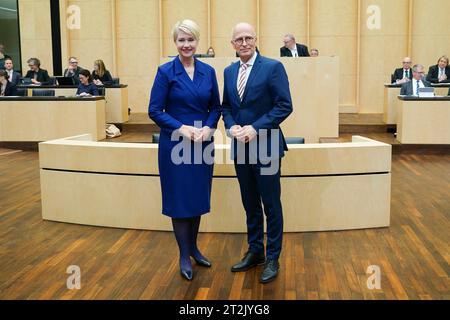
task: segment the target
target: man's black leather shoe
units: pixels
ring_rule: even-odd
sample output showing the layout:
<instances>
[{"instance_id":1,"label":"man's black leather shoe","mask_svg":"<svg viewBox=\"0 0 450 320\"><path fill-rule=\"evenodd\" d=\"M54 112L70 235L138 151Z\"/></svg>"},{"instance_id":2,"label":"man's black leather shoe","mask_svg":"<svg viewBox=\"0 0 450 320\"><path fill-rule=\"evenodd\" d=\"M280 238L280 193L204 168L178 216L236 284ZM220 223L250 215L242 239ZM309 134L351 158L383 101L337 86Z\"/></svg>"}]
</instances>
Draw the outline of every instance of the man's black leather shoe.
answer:
<instances>
[{"instance_id":1,"label":"man's black leather shoe","mask_svg":"<svg viewBox=\"0 0 450 320\"><path fill-rule=\"evenodd\" d=\"M265 256L264 253L259 253L259 254L248 251L245 255L243 259L238 263L232 266L231 271L233 272L237 272L246 271L258 265L264 264L265 260Z\"/></svg>"},{"instance_id":2,"label":"man's black leather shoe","mask_svg":"<svg viewBox=\"0 0 450 320\"><path fill-rule=\"evenodd\" d=\"M279 264L278 260L268 260L265 264L264 269L261 275L260 280L261 283L267 283L272 281L277 277L279 269Z\"/></svg>"}]
</instances>

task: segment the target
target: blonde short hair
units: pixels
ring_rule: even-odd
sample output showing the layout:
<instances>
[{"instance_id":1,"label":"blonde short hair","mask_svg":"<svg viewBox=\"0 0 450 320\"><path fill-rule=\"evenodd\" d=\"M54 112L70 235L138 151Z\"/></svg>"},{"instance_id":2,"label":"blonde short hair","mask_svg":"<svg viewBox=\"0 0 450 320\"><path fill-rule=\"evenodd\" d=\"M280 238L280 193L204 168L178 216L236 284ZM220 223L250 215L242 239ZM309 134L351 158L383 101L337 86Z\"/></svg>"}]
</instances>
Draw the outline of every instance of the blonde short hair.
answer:
<instances>
[{"instance_id":1,"label":"blonde short hair","mask_svg":"<svg viewBox=\"0 0 450 320\"><path fill-rule=\"evenodd\" d=\"M187 19L180 21L176 22L176 23L172 29L172 35L175 42L178 36L178 33L180 30L186 33L191 34L194 38L194 39L198 41L200 37L200 32L199 27L197 23L191 20Z\"/></svg>"},{"instance_id":2,"label":"blonde short hair","mask_svg":"<svg viewBox=\"0 0 450 320\"><path fill-rule=\"evenodd\" d=\"M444 55L439 58L437 63L439 64L440 60L442 60L442 59L446 61L448 67L449 63L449 58L445 55Z\"/></svg>"}]
</instances>

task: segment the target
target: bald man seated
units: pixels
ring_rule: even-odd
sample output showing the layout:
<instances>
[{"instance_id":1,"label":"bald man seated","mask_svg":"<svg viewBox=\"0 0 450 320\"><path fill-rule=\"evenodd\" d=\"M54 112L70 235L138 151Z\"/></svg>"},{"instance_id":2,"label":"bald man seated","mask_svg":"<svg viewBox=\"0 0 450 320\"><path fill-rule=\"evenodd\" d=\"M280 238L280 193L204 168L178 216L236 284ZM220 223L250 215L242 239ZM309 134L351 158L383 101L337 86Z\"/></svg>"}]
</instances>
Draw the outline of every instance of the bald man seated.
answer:
<instances>
[{"instance_id":1,"label":"bald man seated","mask_svg":"<svg viewBox=\"0 0 450 320\"><path fill-rule=\"evenodd\" d=\"M295 37L291 34L286 34L283 40L285 46L280 48L280 56L283 57L308 57L310 56L309 51L307 46L300 44L296 43Z\"/></svg>"},{"instance_id":2,"label":"bald man seated","mask_svg":"<svg viewBox=\"0 0 450 320\"><path fill-rule=\"evenodd\" d=\"M412 80L412 72L411 68L412 62L411 58L407 57L405 57L402 62L403 66L402 68L399 68L394 71L391 81L392 84L402 84Z\"/></svg>"}]
</instances>

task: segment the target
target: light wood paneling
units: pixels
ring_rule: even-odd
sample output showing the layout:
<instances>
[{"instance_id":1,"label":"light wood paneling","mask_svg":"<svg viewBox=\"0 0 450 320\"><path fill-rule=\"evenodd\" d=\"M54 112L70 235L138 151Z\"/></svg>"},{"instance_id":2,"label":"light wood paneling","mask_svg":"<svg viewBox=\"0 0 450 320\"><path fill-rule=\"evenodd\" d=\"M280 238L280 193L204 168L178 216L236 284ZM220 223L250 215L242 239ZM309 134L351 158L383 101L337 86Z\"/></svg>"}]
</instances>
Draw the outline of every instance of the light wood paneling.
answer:
<instances>
[{"instance_id":1,"label":"light wood paneling","mask_svg":"<svg viewBox=\"0 0 450 320\"><path fill-rule=\"evenodd\" d=\"M105 139L105 99L100 100L90 101L80 99L76 101L59 100L47 101L1 101L0 106L0 141L24 141L28 142L35 141L43 141L86 133L90 133L95 141Z\"/></svg>"},{"instance_id":2,"label":"light wood paneling","mask_svg":"<svg viewBox=\"0 0 450 320\"><path fill-rule=\"evenodd\" d=\"M397 122L398 141L404 144L450 144L450 100L444 101L408 101L400 100L398 105Z\"/></svg>"},{"instance_id":3,"label":"light wood paneling","mask_svg":"<svg viewBox=\"0 0 450 320\"><path fill-rule=\"evenodd\" d=\"M20 37L23 74L25 74L28 69L28 65L26 61L32 57L40 58L42 68L47 70L51 75L53 72L52 43L50 17L50 2L45 0L19 0L19 9Z\"/></svg>"},{"instance_id":4,"label":"light wood paneling","mask_svg":"<svg viewBox=\"0 0 450 320\"><path fill-rule=\"evenodd\" d=\"M170 221L161 215L161 195L158 166L158 144L89 142L85 136L46 142L39 144L43 214L44 219L82 224L154 230L171 230ZM356 136L351 143L292 145L283 161L282 170L282 199L284 206L285 232L350 229L388 226L390 211L390 189L391 145ZM205 216L202 232L245 232L245 227L242 204L235 199L241 199L233 162L227 161L229 146L217 144L211 203L211 215Z\"/></svg>"},{"instance_id":5,"label":"light wood paneling","mask_svg":"<svg viewBox=\"0 0 450 320\"><path fill-rule=\"evenodd\" d=\"M260 50L263 55L275 57L279 57L280 53L279 48L284 46L283 40L284 34L292 34L296 37L296 41L300 43L305 44L307 40L307 31L308 27L307 22L307 0L292 1L288 0L281 0L277 1L269 0L260 0ZM285 9L289 7L289 11Z\"/></svg>"},{"instance_id":6,"label":"light wood paneling","mask_svg":"<svg viewBox=\"0 0 450 320\"><path fill-rule=\"evenodd\" d=\"M246 21L254 25L258 34L258 45L264 55L278 57L284 33L293 33L299 42L319 49L321 56L339 56L341 66L339 79L340 95L340 112L382 113L383 107L383 86L395 68L401 67L401 59L409 54L415 63L421 63L427 67L434 64L439 56L450 53L450 38L447 15L450 9L450 0L393 0L301 0L297 1L247 0L102 0L60 0L62 17L62 39L63 65L66 66L68 55L76 55L80 61L80 65L91 70L94 59L102 58L112 72L129 86L131 112L147 112L149 93L160 58L176 53L170 34L171 26L179 19L190 18L199 23L201 30L201 39L198 53L203 53L210 43L214 48L218 57L230 57L236 55L230 44L231 29L237 22ZM34 55L41 59L43 67L52 73L50 10L48 0L19 0L21 28L22 61ZM66 8L73 3L81 8L81 30L69 30L65 28ZM369 5L378 5L381 11L381 30L368 30L366 24L368 18L367 9Z\"/></svg>"},{"instance_id":7,"label":"light wood paneling","mask_svg":"<svg viewBox=\"0 0 450 320\"><path fill-rule=\"evenodd\" d=\"M206 53L208 47L208 18L209 14L208 7L208 0L162 0L162 12L163 20L162 22L163 56L171 56L179 54L175 46L171 32L174 25L177 21L187 19L193 20L199 25L200 31L200 41L197 49L197 53Z\"/></svg>"},{"instance_id":8,"label":"light wood paneling","mask_svg":"<svg viewBox=\"0 0 450 320\"><path fill-rule=\"evenodd\" d=\"M231 45L232 28L239 22L247 22L251 24L256 28L257 24L257 0L229 0L225 1L221 0L211 0L211 36L212 46L214 47L217 57L231 57L235 56L235 52Z\"/></svg>"},{"instance_id":9,"label":"light wood paneling","mask_svg":"<svg viewBox=\"0 0 450 320\"><path fill-rule=\"evenodd\" d=\"M307 143L317 143L321 137L337 137L339 121L338 117L339 91L339 57L319 57L315 59L301 57L296 59L282 57L275 58L282 62L286 70L289 80L290 89L293 105L293 112L281 126L283 132L286 137L304 137ZM235 62L237 58L207 58L201 60L213 67L216 71L219 87L222 96L223 84L223 72L224 68ZM223 125L223 121L219 121L219 127L222 131L222 136L225 137L225 131ZM161 64L173 59L166 58L161 60ZM327 95L322 93L327 91Z\"/></svg>"}]
</instances>

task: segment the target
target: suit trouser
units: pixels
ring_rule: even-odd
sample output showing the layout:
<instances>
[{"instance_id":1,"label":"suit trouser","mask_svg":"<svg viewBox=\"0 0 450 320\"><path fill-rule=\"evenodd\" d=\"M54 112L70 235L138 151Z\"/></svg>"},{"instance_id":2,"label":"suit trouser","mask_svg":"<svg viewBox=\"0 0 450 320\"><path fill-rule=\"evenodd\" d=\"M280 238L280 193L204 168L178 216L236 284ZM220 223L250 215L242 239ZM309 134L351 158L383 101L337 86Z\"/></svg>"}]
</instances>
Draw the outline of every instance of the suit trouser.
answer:
<instances>
[{"instance_id":1,"label":"suit trouser","mask_svg":"<svg viewBox=\"0 0 450 320\"><path fill-rule=\"evenodd\" d=\"M254 164L237 164L235 160L235 168L240 187L242 201L247 217L247 235L249 247L249 251L255 253L260 253L264 252L264 221L262 203L264 206L264 214L266 215L267 229L267 238L266 255L267 259L278 259L280 255L282 246L283 224L283 220L281 200L280 170L281 166L281 159L279 159L278 168L275 174L264 174L261 169L268 166L260 163Z\"/></svg>"}]
</instances>

